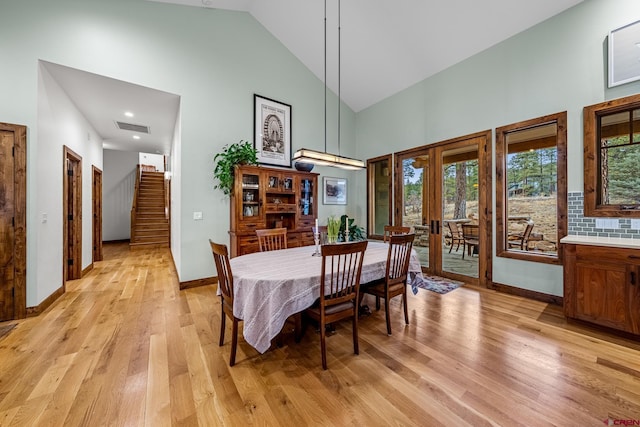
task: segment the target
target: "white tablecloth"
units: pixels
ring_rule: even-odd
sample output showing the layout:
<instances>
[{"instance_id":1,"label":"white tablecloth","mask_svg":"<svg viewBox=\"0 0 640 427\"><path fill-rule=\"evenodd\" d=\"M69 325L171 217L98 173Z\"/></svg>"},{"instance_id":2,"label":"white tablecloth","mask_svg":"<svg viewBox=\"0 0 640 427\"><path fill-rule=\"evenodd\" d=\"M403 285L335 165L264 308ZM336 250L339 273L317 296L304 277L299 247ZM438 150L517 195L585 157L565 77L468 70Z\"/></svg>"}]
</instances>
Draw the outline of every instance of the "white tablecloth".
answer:
<instances>
[{"instance_id":1,"label":"white tablecloth","mask_svg":"<svg viewBox=\"0 0 640 427\"><path fill-rule=\"evenodd\" d=\"M321 261L322 257L314 257L315 245L275 251L254 253L232 258L230 262L234 278L234 316L244 320L243 333L245 340L262 354L269 349L271 341L281 330L288 317L311 306L319 296ZM361 284L384 277L389 244L370 241L365 253L361 278ZM420 265L417 255L413 250L409 269L413 276L422 277Z\"/></svg>"}]
</instances>

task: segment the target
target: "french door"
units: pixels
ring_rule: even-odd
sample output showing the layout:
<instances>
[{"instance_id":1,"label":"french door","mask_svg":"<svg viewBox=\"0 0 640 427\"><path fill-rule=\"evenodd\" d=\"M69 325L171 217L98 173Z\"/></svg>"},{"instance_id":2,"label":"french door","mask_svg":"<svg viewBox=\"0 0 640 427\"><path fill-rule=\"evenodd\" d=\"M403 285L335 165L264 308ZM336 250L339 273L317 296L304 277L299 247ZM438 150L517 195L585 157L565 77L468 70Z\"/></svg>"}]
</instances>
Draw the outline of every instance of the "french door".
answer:
<instances>
[{"instance_id":1,"label":"french door","mask_svg":"<svg viewBox=\"0 0 640 427\"><path fill-rule=\"evenodd\" d=\"M446 277L486 287L491 279L491 223L490 208L491 204L490 155L491 130L405 151L395 154L396 186L397 190L394 205L395 223L412 227L416 234L415 246L425 273Z\"/></svg>"}]
</instances>

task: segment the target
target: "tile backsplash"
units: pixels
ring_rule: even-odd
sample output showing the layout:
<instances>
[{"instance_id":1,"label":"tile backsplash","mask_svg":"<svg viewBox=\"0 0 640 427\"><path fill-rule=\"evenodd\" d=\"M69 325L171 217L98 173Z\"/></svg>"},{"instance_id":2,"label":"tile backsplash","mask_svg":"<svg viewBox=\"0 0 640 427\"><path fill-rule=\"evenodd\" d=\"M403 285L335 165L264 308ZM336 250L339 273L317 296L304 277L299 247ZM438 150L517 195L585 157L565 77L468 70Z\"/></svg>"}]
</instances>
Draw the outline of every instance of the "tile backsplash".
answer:
<instances>
[{"instance_id":1,"label":"tile backsplash","mask_svg":"<svg viewBox=\"0 0 640 427\"><path fill-rule=\"evenodd\" d=\"M596 218L586 217L583 216L584 210L584 201L583 192L568 192L568 235L575 235L593 236L640 239L640 230L632 228L632 220L627 218L618 218L618 228L598 228L596 224Z\"/></svg>"}]
</instances>

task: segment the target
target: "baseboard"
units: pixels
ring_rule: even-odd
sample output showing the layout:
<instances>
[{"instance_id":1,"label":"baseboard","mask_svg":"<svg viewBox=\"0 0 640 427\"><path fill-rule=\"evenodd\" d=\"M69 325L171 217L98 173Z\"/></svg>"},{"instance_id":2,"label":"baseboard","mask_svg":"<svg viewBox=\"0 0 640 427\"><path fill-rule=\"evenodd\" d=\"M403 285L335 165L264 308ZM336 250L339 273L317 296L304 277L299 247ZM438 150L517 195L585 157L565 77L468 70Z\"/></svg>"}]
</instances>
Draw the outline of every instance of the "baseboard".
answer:
<instances>
[{"instance_id":1,"label":"baseboard","mask_svg":"<svg viewBox=\"0 0 640 427\"><path fill-rule=\"evenodd\" d=\"M181 290L198 287L208 285L217 284L217 276L212 276L214 277L209 277L205 278L181 282L179 284L179 289Z\"/></svg>"},{"instance_id":2,"label":"baseboard","mask_svg":"<svg viewBox=\"0 0 640 427\"><path fill-rule=\"evenodd\" d=\"M554 305L563 306L563 297L559 296L552 295L530 290L511 286L493 282L492 290L493 289L500 292L527 298Z\"/></svg>"},{"instance_id":3,"label":"baseboard","mask_svg":"<svg viewBox=\"0 0 640 427\"><path fill-rule=\"evenodd\" d=\"M55 291L48 297L44 300L37 306L33 307L27 307L26 312L26 317L32 317L37 316L42 313L50 306L60 297L64 294L64 287L61 287Z\"/></svg>"},{"instance_id":4,"label":"baseboard","mask_svg":"<svg viewBox=\"0 0 640 427\"><path fill-rule=\"evenodd\" d=\"M84 269L82 270L81 274L81 278L85 277L85 275L89 273L89 272L93 270L94 266L93 261L91 264Z\"/></svg>"}]
</instances>

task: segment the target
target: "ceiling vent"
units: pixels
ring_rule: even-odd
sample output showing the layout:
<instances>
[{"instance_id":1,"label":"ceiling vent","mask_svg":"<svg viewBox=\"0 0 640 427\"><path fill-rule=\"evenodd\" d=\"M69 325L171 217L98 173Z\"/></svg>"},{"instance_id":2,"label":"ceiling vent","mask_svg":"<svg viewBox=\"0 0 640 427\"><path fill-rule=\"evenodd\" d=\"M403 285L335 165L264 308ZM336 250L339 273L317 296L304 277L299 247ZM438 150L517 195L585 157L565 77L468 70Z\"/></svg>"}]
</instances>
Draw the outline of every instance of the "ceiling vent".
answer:
<instances>
[{"instance_id":1,"label":"ceiling vent","mask_svg":"<svg viewBox=\"0 0 640 427\"><path fill-rule=\"evenodd\" d=\"M117 121L116 120L116 124L119 129L123 130L132 131L136 132L149 134L149 127L144 125L135 124Z\"/></svg>"}]
</instances>

